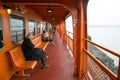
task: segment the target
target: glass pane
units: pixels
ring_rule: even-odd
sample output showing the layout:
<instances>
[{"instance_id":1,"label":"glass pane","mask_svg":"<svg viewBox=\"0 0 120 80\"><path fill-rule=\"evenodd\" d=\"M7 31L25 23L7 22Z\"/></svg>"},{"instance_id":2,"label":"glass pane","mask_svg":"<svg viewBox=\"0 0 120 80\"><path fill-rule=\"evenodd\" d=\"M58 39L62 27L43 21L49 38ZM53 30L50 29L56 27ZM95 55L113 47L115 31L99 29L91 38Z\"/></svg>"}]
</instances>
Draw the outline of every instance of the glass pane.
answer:
<instances>
[{"instance_id":1,"label":"glass pane","mask_svg":"<svg viewBox=\"0 0 120 80\"><path fill-rule=\"evenodd\" d=\"M24 22L25 24L24 19L25 18L15 15L11 15L10 19L10 23L11 35L12 42L15 43L24 39L25 33L25 27L23 26L25 26Z\"/></svg>"},{"instance_id":2,"label":"glass pane","mask_svg":"<svg viewBox=\"0 0 120 80\"><path fill-rule=\"evenodd\" d=\"M0 15L0 49L4 46L3 35L2 27L2 23L1 14Z\"/></svg>"},{"instance_id":3,"label":"glass pane","mask_svg":"<svg viewBox=\"0 0 120 80\"><path fill-rule=\"evenodd\" d=\"M72 20L72 16L70 16L65 20L66 30L68 32L74 33L73 32L73 27Z\"/></svg>"},{"instance_id":4,"label":"glass pane","mask_svg":"<svg viewBox=\"0 0 120 80\"><path fill-rule=\"evenodd\" d=\"M46 30L47 31L50 33L52 32L52 25L49 23L47 23Z\"/></svg>"},{"instance_id":5,"label":"glass pane","mask_svg":"<svg viewBox=\"0 0 120 80\"><path fill-rule=\"evenodd\" d=\"M41 25L39 21L37 21L36 24L37 29L37 33L38 35L41 31Z\"/></svg>"},{"instance_id":6,"label":"glass pane","mask_svg":"<svg viewBox=\"0 0 120 80\"><path fill-rule=\"evenodd\" d=\"M41 32L46 31L46 23L45 22L41 22L41 29L40 27L41 31Z\"/></svg>"},{"instance_id":7,"label":"glass pane","mask_svg":"<svg viewBox=\"0 0 120 80\"><path fill-rule=\"evenodd\" d=\"M30 34L35 35L35 24L34 20L29 20L28 24L29 26L29 33L32 33Z\"/></svg>"}]
</instances>

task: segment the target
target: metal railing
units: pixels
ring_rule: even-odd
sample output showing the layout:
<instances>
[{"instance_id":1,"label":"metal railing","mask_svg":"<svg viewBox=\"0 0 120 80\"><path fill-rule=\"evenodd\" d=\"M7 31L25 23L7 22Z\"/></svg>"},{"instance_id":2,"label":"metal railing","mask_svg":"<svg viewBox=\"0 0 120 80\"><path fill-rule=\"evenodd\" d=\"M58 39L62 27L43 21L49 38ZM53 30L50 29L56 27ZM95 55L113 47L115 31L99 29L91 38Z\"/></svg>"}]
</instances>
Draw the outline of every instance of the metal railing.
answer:
<instances>
[{"instance_id":1,"label":"metal railing","mask_svg":"<svg viewBox=\"0 0 120 80\"><path fill-rule=\"evenodd\" d=\"M99 61L94 55L93 57L93 54L88 51L89 50L83 49L83 50L86 55L87 53L88 59L88 71L90 74L93 80L120 80L120 54L110 50L106 48L91 41L87 39L83 39L83 40L89 42L87 43L91 43L91 44L100 48L108 52L113 55L114 55L119 58L118 71L118 73L116 74L114 73L101 62L100 63L100 59ZM73 33L69 32L67 32L66 37L66 42L72 52L73 52L73 38L72 39L71 34L73 36Z\"/></svg>"},{"instance_id":2,"label":"metal railing","mask_svg":"<svg viewBox=\"0 0 120 80\"><path fill-rule=\"evenodd\" d=\"M95 46L96 46L106 51L115 56L119 58L118 73L118 75L117 75L114 73L102 63L92 55L93 54L88 51L89 50L83 49L84 51L88 56L89 57L88 62L89 62L88 65L89 68L88 68L90 72L93 79L96 80L120 80L120 54L110 50L106 48L91 41L87 39L83 39L86 41L94 45Z\"/></svg>"},{"instance_id":3,"label":"metal railing","mask_svg":"<svg viewBox=\"0 0 120 80\"><path fill-rule=\"evenodd\" d=\"M66 38L66 42L68 46L72 53L73 53L73 33L67 31Z\"/></svg>"}]
</instances>

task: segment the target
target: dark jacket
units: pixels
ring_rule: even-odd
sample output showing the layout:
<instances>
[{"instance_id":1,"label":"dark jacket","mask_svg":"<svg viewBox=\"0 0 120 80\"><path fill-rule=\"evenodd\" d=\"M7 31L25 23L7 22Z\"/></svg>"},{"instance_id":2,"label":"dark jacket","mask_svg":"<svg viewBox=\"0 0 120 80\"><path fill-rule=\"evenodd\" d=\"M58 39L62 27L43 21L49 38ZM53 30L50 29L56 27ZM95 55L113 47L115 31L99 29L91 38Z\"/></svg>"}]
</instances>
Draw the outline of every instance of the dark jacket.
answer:
<instances>
[{"instance_id":1,"label":"dark jacket","mask_svg":"<svg viewBox=\"0 0 120 80\"><path fill-rule=\"evenodd\" d=\"M40 50L42 50L38 48L34 48L35 46L34 45L29 38L25 37L25 38L22 44L22 49L24 53L24 55L27 61L28 60L40 60L43 55L42 55Z\"/></svg>"}]
</instances>

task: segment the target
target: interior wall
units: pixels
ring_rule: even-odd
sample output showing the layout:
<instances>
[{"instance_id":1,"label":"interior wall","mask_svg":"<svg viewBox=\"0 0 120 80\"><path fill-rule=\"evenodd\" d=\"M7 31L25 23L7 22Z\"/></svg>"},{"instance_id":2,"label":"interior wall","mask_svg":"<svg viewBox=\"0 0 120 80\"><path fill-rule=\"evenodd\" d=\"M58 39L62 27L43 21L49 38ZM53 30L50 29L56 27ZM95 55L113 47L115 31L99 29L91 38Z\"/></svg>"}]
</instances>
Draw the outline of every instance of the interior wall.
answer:
<instances>
[{"instance_id":1,"label":"interior wall","mask_svg":"<svg viewBox=\"0 0 120 80\"><path fill-rule=\"evenodd\" d=\"M5 43L3 48L1 49L0 50L0 80L9 80L10 78L16 71L12 66L9 55L8 51L16 46L16 45L11 43L10 30L10 28L9 15L5 9L1 8L0 9L2 17L2 22L3 26L2 24L3 30L3 36ZM13 9L12 12L12 13L20 15L24 17L25 17L25 21L26 25L25 23L26 31L27 34L28 32L28 18L31 18L35 20L35 21L38 20L42 20L42 17L41 17L37 14L31 9L27 9L27 12L24 14L20 14L22 13Z\"/></svg>"}]
</instances>

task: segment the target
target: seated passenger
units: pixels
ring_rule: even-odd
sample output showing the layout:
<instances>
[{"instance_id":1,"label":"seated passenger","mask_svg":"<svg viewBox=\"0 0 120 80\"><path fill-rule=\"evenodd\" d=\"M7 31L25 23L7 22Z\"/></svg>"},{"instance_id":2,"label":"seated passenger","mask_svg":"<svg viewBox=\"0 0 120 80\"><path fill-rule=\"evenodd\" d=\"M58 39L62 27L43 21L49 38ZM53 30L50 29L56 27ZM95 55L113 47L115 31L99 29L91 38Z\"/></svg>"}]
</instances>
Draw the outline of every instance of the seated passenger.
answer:
<instances>
[{"instance_id":1,"label":"seated passenger","mask_svg":"<svg viewBox=\"0 0 120 80\"><path fill-rule=\"evenodd\" d=\"M52 35L49 35L48 32L44 31L43 32L42 37L42 41L45 42L51 41L49 42L51 42L54 47L55 45L53 41Z\"/></svg>"},{"instance_id":2,"label":"seated passenger","mask_svg":"<svg viewBox=\"0 0 120 80\"><path fill-rule=\"evenodd\" d=\"M27 61L28 60L37 60L37 61L41 60L42 64L42 68L43 68L47 67L46 62L46 55L44 51L40 48L35 48L34 44L32 43L31 38L32 37L29 33L26 38L25 36L23 43L22 44L22 49L24 53L24 55Z\"/></svg>"},{"instance_id":3,"label":"seated passenger","mask_svg":"<svg viewBox=\"0 0 120 80\"><path fill-rule=\"evenodd\" d=\"M42 38L43 43L44 42L48 42L48 41L52 42L53 41L52 36L51 36L47 33L49 32L43 31Z\"/></svg>"},{"instance_id":4,"label":"seated passenger","mask_svg":"<svg viewBox=\"0 0 120 80\"><path fill-rule=\"evenodd\" d=\"M56 27L54 25L52 28L52 32L55 33L56 31Z\"/></svg>"}]
</instances>

